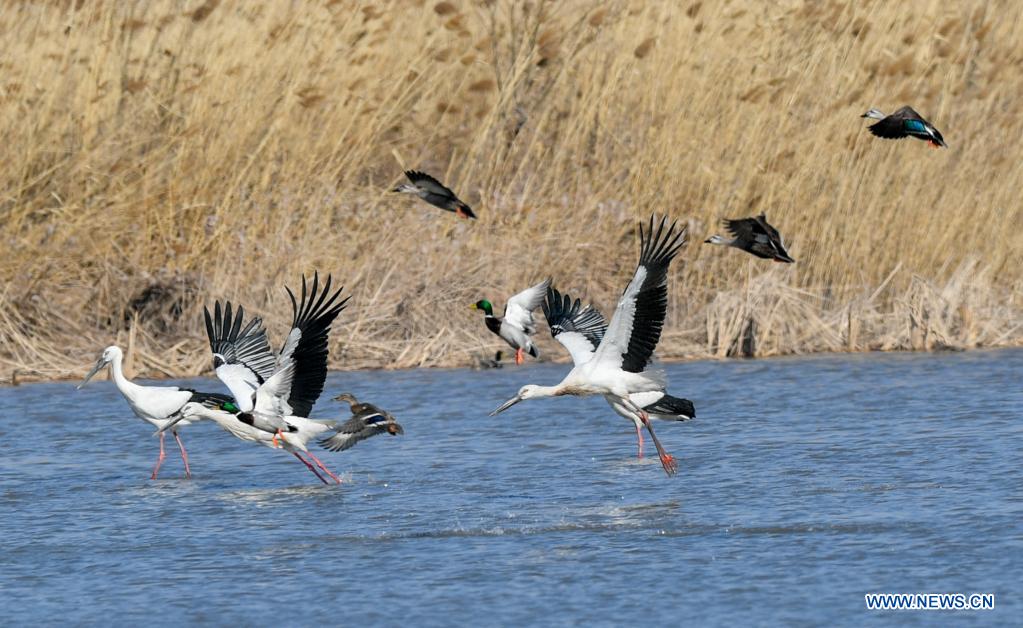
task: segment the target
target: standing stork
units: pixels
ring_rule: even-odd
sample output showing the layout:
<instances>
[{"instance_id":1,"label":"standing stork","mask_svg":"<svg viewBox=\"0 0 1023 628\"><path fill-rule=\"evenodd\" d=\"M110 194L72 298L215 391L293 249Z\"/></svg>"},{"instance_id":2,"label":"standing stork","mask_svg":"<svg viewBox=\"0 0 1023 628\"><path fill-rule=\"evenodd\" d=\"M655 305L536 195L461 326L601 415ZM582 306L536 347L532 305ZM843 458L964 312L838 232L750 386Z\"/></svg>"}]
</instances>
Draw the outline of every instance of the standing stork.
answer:
<instances>
[{"instance_id":1,"label":"standing stork","mask_svg":"<svg viewBox=\"0 0 1023 628\"><path fill-rule=\"evenodd\" d=\"M160 448L158 458L149 479L156 480L165 458L165 429L173 427L172 432L179 447L185 470L186 478L191 478L191 474L186 450L176 428L178 424L182 426L189 425L190 421L184 420L180 410L187 404L193 401L197 405L214 405L231 400L227 396L214 393L205 393L186 388L174 386L145 386L134 383L125 376L123 370L123 351L117 346L106 347L93 367L76 389L82 389L100 370L109 365L115 385L137 417L160 429ZM249 326L250 331L260 328L261 322L255 318ZM239 320L243 314L239 309Z\"/></svg>"},{"instance_id":2,"label":"standing stork","mask_svg":"<svg viewBox=\"0 0 1023 628\"><path fill-rule=\"evenodd\" d=\"M327 373L328 339L331 324L346 306L350 297L339 299L344 286L331 293L332 277L328 276L321 288L317 272L309 286L303 275L300 299L286 286L293 310L292 326L279 353L274 356L268 344L264 347L254 345L245 336L233 333L239 323L232 323L227 316L219 317L219 303L215 304L213 316L206 310L207 327L216 372L236 396L232 408L220 407L209 413L193 408L193 416L211 418L237 438L262 443L263 435L253 436L253 430L265 432L273 448L284 447L280 440L293 449L287 449L311 468L298 452L303 452L339 484L341 480L304 446L308 439L328 429L318 422L316 427L309 427L307 418L322 392ZM160 433L173 426L173 422L160 428ZM293 441L297 438L303 439L300 447ZM299 434L304 428L310 435ZM228 303L223 311L231 312Z\"/></svg>"},{"instance_id":3,"label":"standing stork","mask_svg":"<svg viewBox=\"0 0 1023 628\"><path fill-rule=\"evenodd\" d=\"M523 353L527 352L535 358L539 357L539 351L531 337L536 331L532 312L540 307L544 300L546 292L552 280L549 278L531 287L509 298L505 306L504 317L498 317L493 314L493 307L489 300L482 299L471 305L471 308L483 311L485 323L489 330L507 342L515 351L515 361L518 366L524 362Z\"/></svg>"},{"instance_id":4,"label":"standing stork","mask_svg":"<svg viewBox=\"0 0 1023 628\"><path fill-rule=\"evenodd\" d=\"M677 472L677 462L662 447L653 430L648 412L629 398L633 394L665 390L666 378L663 371L647 370L661 333L667 309L667 274L671 261L686 242L686 228L676 231L676 222L667 227L663 217L655 230L653 215L647 230L640 224L641 253L639 263L630 282L622 295L603 339L590 359L574 367L560 383L554 386L526 385L513 397L492 412L493 416L524 400L567 395L584 396L600 394L615 399L638 416L648 431L656 447L664 470L669 476Z\"/></svg>"},{"instance_id":5,"label":"standing stork","mask_svg":"<svg viewBox=\"0 0 1023 628\"><path fill-rule=\"evenodd\" d=\"M598 310L588 305L583 307L579 299L572 301L571 297L549 287L543 308L552 336L568 350L576 367L591 360L595 354L607 330L607 323ZM665 421L686 421L695 417L695 408L690 400L672 396L663 391L654 391L630 393L629 402L645 410L650 417ZM606 401L616 413L634 423L638 446L638 457L642 459L644 443L641 428L643 422L640 416L612 395L604 395Z\"/></svg>"}]
</instances>

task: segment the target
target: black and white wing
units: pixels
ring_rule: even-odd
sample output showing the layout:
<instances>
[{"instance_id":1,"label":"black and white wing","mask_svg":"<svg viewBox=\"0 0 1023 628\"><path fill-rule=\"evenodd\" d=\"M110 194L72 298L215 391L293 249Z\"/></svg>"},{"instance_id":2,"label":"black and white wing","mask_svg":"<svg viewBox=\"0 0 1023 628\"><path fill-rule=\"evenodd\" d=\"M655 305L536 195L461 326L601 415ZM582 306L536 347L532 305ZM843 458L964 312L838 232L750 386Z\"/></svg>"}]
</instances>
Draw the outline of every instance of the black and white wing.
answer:
<instances>
[{"instance_id":1,"label":"black and white wing","mask_svg":"<svg viewBox=\"0 0 1023 628\"><path fill-rule=\"evenodd\" d=\"M583 307L578 298L573 302L567 294L563 295L555 288L548 288L546 299L542 305L544 314L553 337L561 343L569 352L576 367L588 361L593 357L603 338L607 328L607 324L600 312L588 305Z\"/></svg>"},{"instance_id":2,"label":"black and white wing","mask_svg":"<svg viewBox=\"0 0 1023 628\"><path fill-rule=\"evenodd\" d=\"M204 307L204 315L207 334L213 356L214 369L218 377L229 389L243 413L253 409L253 392L273 374L275 367L275 359L260 318L254 317L243 328L244 310L240 305L234 314L229 301L223 309L217 300L212 316L208 308Z\"/></svg>"},{"instance_id":3,"label":"black and white wing","mask_svg":"<svg viewBox=\"0 0 1023 628\"><path fill-rule=\"evenodd\" d=\"M542 305L551 282L550 277L542 282L531 287L509 298L506 305L502 323L506 324L530 334L535 333L535 324L531 313Z\"/></svg>"},{"instance_id":4,"label":"black and white wing","mask_svg":"<svg viewBox=\"0 0 1023 628\"><path fill-rule=\"evenodd\" d=\"M315 402L322 392L327 373L328 351L328 337L331 325L346 305L350 297L339 299L343 286L331 293L332 278L328 275L321 291L317 272L309 288L303 275L301 296L298 300L290 289L286 288L291 299L293 311L293 324L277 359L278 371L290 363L294 363L294 371L291 376L288 389L280 393L290 409L286 414L294 416L308 417Z\"/></svg>"},{"instance_id":5,"label":"black and white wing","mask_svg":"<svg viewBox=\"0 0 1023 628\"><path fill-rule=\"evenodd\" d=\"M686 228L677 230L674 222L666 228L666 219L662 218L655 232L653 215L646 233L640 224L641 257L633 277L620 299L603 339L593 359L635 374L642 372L650 362L662 330L667 308L667 274L671 261L686 242Z\"/></svg>"}]
</instances>

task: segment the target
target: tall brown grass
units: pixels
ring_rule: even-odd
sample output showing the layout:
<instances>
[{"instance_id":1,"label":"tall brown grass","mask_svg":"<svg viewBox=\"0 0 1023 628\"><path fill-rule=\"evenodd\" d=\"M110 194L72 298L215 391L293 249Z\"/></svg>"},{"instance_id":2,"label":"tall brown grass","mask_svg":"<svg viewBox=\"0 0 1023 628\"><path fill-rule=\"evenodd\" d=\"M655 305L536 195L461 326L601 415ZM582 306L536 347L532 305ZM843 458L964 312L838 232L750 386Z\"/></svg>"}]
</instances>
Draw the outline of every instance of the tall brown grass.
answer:
<instances>
[{"instance_id":1,"label":"tall brown grass","mask_svg":"<svg viewBox=\"0 0 1023 628\"><path fill-rule=\"evenodd\" d=\"M979 3L846 1L755 3L720 1L329 1L316 3L154 0L150 2L4 2L0 11L0 235L6 251L0 260L0 366L5 374L47 378L80 375L101 347L114 342L129 346L136 374L189 376L207 368L201 304L227 298L264 317L277 341L291 315L283 286L316 269L342 280L354 296L331 336L333 368L469 364L474 355L500 346L468 305L484 295L496 302L548 274L561 289L593 301L608 315L636 260L636 222L656 211L688 222L693 240L671 273L669 318L660 352L665 358L1018 344L1023 337L1020 207L1023 73L1023 20L1010 0ZM781 229L798 264L783 267L702 243L722 218L761 212ZM934 152L916 140L885 141L869 136L859 115L871 106L890 110L910 103L943 131L951 148ZM389 191L406 167L430 171L459 191L481 218L471 223ZM543 333L547 356L563 354Z\"/></svg>"}]
</instances>

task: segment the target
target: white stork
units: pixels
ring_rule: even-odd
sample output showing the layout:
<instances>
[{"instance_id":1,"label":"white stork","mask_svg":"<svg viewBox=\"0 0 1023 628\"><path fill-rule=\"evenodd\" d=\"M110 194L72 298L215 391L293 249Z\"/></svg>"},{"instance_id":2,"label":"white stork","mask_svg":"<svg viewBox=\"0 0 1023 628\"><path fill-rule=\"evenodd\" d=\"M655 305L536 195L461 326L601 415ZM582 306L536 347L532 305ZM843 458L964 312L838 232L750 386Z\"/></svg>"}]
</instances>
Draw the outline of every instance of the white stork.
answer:
<instances>
[{"instance_id":1,"label":"white stork","mask_svg":"<svg viewBox=\"0 0 1023 628\"><path fill-rule=\"evenodd\" d=\"M329 275L321 290L317 273L309 287L304 276L299 300L286 286L292 304L293 323L282 348L275 358L269 348L251 342L247 335L234 333L241 325L230 320L230 303L223 310L228 314L221 318L219 303L215 304L213 317L206 311L207 328L216 372L235 395L235 403L204 411L192 407L192 416L209 418L237 437L254 442L269 441L274 448L284 448L313 468L298 452L304 452L339 484L341 480L304 446L308 439L333 426L335 422L311 422L307 417L322 392L327 373L328 339L331 324L347 304L350 296L339 300L343 286L331 293L332 279ZM159 429L160 433L173 426L173 421Z\"/></svg>"},{"instance_id":2,"label":"white stork","mask_svg":"<svg viewBox=\"0 0 1023 628\"><path fill-rule=\"evenodd\" d=\"M547 295L543 308L552 336L568 350L576 367L592 359L606 332L607 324L601 313L591 306L583 307L579 299L573 301L567 294L563 295L555 288L548 288ZM629 401L645 410L651 418L667 421L686 421L695 417L695 409L691 401L673 396L662 391L635 392L629 395ZM637 438L639 457L643 458L642 418L613 396L605 395L605 399L614 411L634 424Z\"/></svg>"},{"instance_id":3,"label":"white stork","mask_svg":"<svg viewBox=\"0 0 1023 628\"><path fill-rule=\"evenodd\" d=\"M674 222L666 228L666 220L662 218L655 231L652 215L647 232L640 224L641 252L640 261L629 284L620 299L607 331L592 358L574 367L560 384L553 386L526 385L513 397L492 412L491 417L523 400L566 395L585 396L598 394L612 397L640 417L656 446L662 466L670 476L677 471L677 461L662 448L653 431L647 411L629 398L633 393L664 392L666 384L665 374L661 371L647 369L660 336L667 308L667 274L671 261L686 242L686 229L677 230Z\"/></svg>"},{"instance_id":4,"label":"white stork","mask_svg":"<svg viewBox=\"0 0 1023 628\"><path fill-rule=\"evenodd\" d=\"M187 453L176 427L190 425L189 421L182 419L181 410L188 403L215 405L230 400L227 396L214 393L206 393L175 386L143 386L130 381L123 373L123 352L118 346L109 346L104 350L94 366L76 388L80 389L88 383L90 379L106 366L110 365L113 380L118 390L125 399L136 416L160 429L160 449L158 458L150 479L156 480L165 458L164 440L165 436L163 429L173 427L172 432L178 445L184 465L186 477L191 478ZM259 328L259 320L254 319L255 327Z\"/></svg>"}]
</instances>

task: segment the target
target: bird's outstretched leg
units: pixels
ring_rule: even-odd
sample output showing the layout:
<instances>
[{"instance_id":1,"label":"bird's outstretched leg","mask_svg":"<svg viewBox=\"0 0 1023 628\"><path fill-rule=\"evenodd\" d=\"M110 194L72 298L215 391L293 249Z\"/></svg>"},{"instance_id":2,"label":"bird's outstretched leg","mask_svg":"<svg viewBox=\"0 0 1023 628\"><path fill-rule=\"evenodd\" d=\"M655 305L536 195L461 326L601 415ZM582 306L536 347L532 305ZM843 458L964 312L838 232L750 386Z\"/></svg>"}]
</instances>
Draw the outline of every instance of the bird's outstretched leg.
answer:
<instances>
[{"instance_id":1,"label":"bird's outstretched leg","mask_svg":"<svg viewBox=\"0 0 1023 628\"><path fill-rule=\"evenodd\" d=\"M316 468L307 461L300 456L297 452L290 452L297 458L311 471L316 475L321 482L325 484L329 484L316 469Z\"/></svg>"},{"instance_id":2,"label":"bird's outstretched leg","mask_svg":"<svg viewBox=\"0 0 1023 628\"><path fill-rule=\"evenodd\" d=\"M160 435L160 450L157 462L155 466L151 475L151 480L156 480L158 475L159 470L163 463L165 458L165 452L164 445L165 433L161 432Z\"/></svg>"},{"instance_id":3,"label":"bird's outstretched leg","mask_svg":"<svg viewBox=\"0 0 1023 628\"><path fill-rule=\"evenodd\" d=\"M324 465L315 455L307 451L306 454L325 472L333 479L334 479L337 484L341 484L342 482L340 478L326 467Z\"/></svg>"},{"instance_id":4,"label":"bird's outstretched leg","mask_svg":"<svg viewBox=\"0 0 1023 628\"><path fill-rule=\"evenodd\" d=\"M283 434L280 428L278 429L272 438L272 442L275 448L280 446L278 440L279 436L283 441Z\"/></svg>"},{"instance_id":5,"label":"bird's outstretched leg","mask_svg":"<svg viewBox=\"0 0 1023 628\"><path fill-rule=\"evenodd\" d=\"M524 353L522 348L517 348L515 356L515 364L519 365L523 364L524 360Z\"/></svg>"},{"instance_id":6,"label":"bird's outstretched leg","mask_svg":"<svg viewBox=\"0 0 1023 628\"><path fill-rule=\"evenodd\" d=\"M648 414L644 411L640 415L656 447L663 467L668 476L672 476L677 472L678 464L674 457L666 452L655 435Z\"/></svg>"},{"instance_id":7,"label":"bird's outstretched leg","mask_svg":"<svg viewBox=\"0 0 1023 628\"><path fill-rule=\"evenodd\" d=\"M184 465L185 470L186 478L191 479L191 475L190 470L187 453L178 433L175 430L173 433L176 441L178 445Z\"/></svg>"},{"instance_id":8,"label":"bird's outstretched leg","mask_svg":"<svg viewBox=\"0 0 1023 628\"><path fill-rule=\"evenodd\" d=\"M635 424L636 433L638 444L638 458L641 459L643 458L644 445L644 441L641 430L640 423Z\"/></svg>"}]
</instances>

